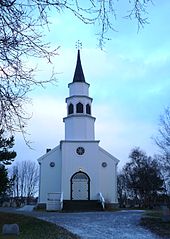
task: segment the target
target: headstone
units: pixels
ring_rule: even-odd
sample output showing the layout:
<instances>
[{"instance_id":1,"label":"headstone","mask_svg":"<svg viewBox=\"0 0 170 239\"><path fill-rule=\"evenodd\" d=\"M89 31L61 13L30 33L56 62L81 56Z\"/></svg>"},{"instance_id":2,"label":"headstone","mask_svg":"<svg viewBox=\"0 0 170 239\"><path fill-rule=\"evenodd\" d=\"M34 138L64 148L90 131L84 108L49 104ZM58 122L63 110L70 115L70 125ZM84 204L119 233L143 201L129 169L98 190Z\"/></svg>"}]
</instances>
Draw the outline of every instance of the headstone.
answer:
<instances>
[{"instance_id":1,"label":"headstone","mask_svg":"<svg viewBox=\"0 0 170 239\"><path fill-rule=\"evenodd\" d=\"M2 235L12 235L16 236L19 235L19 228L18 224L4 224L2 230Z\"/></svg>"},{"instance_id":2,"label":"headstone","mask_svg":"<svg viewBox=\"0 0 170 239\"><path fill-rule=\"evenodd\" d=\"M167 206L163 206L162 209L163 214L162 219L163 222L170 222L170 210Z\"/></svg>"}]
</instances>

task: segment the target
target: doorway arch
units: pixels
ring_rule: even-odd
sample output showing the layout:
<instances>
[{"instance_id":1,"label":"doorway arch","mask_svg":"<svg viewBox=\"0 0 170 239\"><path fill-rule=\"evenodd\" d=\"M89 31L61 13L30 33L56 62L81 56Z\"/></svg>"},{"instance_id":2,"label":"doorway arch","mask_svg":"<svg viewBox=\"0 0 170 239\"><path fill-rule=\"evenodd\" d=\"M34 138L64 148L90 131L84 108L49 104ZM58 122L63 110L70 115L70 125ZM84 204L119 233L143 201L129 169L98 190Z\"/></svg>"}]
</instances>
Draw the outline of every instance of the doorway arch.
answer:
<instances>
[{"instance_id":1,"label":"doorway arch","mask_svg":"<svg viewBox=\"0 0 170 239\"><path fill-rule=\"evenodd\" d=\"M89 176L85 173L81 171L79 171L72 175L70 182L71 184L71 200L90 200L90 180Z\"/></svg>"}]
</instances>

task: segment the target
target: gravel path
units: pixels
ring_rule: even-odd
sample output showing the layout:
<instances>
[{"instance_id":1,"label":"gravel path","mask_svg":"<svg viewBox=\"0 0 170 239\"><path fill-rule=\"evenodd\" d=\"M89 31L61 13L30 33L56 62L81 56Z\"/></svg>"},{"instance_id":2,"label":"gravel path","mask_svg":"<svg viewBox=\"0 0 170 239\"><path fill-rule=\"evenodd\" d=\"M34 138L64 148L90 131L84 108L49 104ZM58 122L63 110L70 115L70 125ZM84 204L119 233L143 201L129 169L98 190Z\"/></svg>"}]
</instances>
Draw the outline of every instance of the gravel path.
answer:
<instances>
[{"instance_id":1,"label":"gravel path","mask_svg":"<svg viewBox=\"0 0 170 239\"><path fill-rule=\"evenodd\" d=\"M82 239L92 239L90 238L97 239L164 239L158 236L143 228L139 225L140 219L144 211L134 210L124 210L116 212L93 212L71 213L66 213L46 212L42 212L30 211L33 209L29 206L18 210L19 209L4 208L0 208L0 211L12 212L21 214L30 215L56 224L61 226L78 235Z\"/></svg>"},{"instance_id":2,"label":"gravel path","mask_svg":"<svg viewBox=\"0 0 170 239\"><path fill-rule=\"evenodd\" d=\"M66 213L50 213L37 216L37 217L47 221L52 222L61 226L80 236L83 239L93 238L98 239L159 239L162 237L159 237L147 230L143 228L139 225L139 222L143 212L141 211L129 211L125 211L113 212L100 212Z\"/></svg>"}]
</instances>

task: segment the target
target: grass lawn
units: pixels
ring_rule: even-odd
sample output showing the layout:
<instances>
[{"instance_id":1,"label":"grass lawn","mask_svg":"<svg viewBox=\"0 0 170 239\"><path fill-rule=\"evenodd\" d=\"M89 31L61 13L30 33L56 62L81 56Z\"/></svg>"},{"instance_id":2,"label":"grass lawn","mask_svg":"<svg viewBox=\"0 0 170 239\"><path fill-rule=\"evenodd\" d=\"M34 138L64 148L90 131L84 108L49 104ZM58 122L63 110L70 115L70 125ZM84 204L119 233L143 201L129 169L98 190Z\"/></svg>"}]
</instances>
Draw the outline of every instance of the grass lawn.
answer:
<instances>
[{"instance_id":1,"label":"grass lawn","mask_svg":"<svg viewBox=\"0 0 170 239\"><path fill-rule=\"evenodd\" d=\"M150 230L158 235L159 235L166 238L170 238L170 222L163 222L162 219L162 212L160 211L147 211L145 215L142 217L140 225Z\"/></svg>"},{"instance_id":2,"label":"grass lawn","mask_svg":"<svg viewBox=\"0 0 170 239\"><path fill-rule=\"evenodd\" d=\"M54 239L58 238L63 239L75 239L79 238L65 229L56 225L33 217L21 215L20 214L2 213L0 211L0 239L10 238L25 239ZM10 237L2 236L2 226L5 224L11 224L16 222L19 226L20 230L20 235L17 237Z\"/></svg>"}]
</instances>

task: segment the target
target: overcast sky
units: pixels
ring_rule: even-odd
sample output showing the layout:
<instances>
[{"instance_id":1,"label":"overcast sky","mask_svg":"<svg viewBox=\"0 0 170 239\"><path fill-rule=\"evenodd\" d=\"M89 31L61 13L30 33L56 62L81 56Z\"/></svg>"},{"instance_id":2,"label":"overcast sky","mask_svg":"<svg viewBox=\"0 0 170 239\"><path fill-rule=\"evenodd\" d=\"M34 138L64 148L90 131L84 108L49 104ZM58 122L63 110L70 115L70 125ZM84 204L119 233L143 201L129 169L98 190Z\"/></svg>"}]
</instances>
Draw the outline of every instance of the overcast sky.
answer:
<instances>
[{"instance_id":1,"label":"overcast sky","mask_svg":"<svg viewBox=\"0 0 170 239\"><path fill-rule=\"evenodd\" d=\"M117 31L109 33L110 41L106 42L103 52L97 46L97 37L95 34L98 29L93 26L85 25L70 14L52 14L50 19L52 24L49 32L47 32L47 40L51 42L52 46L56 47L60 46L58 53L60 54L53 59L53 65L49 65L44 61L30 60L29 64L32 66L38 65L38 70L35 76L38 79L49 79L52 68L54 66L57 73L57 86L50 85L44 89L40 88L33 91L30 95L33 103L27 106L29 112L32 113L32 118L29 122L28 131L30 135L26 136L32 141L32 146L34 150L30 150L24 143L22 136L16 134L16 142L15 149L18 155L16 160L26 159L31 160L36 159L44 154L47 148L52 148L58 145L60 140L64 140L64 126L63 119L66 115L66 108L65 99L69 93L67 86L72 81L76 63L77 51L75 48L75 43L78 39L83 42L83 47L81 51L81 60L85 76L86 82L90 83L90 95L93 99L92 110L92 115L96 117L95 130L96 140L100 140L100 146L101 146L120 160L120 165L122 165L128 160L128 156L132 148L138 146L150 155L157 154L158 150L151 138L156 134L159 121L159 116L163 111L166 106L170 105L170 16L169 12L170 6L170 1L167 0L163 1L155 1L155 4L148 9L150 21L151 22L137 33L137 22L126 20L120 17L124 14L121 5L119 5L118 12L118 17L114 25Z\"/></svg>"}]
</instances>

